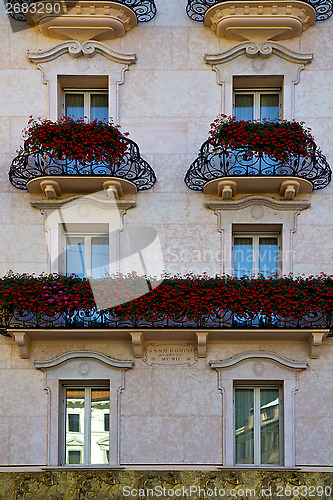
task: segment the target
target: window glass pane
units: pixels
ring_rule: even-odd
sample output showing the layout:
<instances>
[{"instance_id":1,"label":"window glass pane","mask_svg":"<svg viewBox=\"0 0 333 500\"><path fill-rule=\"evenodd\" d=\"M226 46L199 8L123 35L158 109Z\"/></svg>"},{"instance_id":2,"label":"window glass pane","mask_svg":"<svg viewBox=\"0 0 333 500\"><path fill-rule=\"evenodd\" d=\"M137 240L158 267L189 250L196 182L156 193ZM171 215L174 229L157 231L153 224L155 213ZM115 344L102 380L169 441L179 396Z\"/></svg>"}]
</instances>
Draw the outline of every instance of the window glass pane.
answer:
<instances>
[{"instance_id":1,"label":"window glass pane","mask_svg":"<svg viewBox=\"0 0 333 500\"><path fill-rule=\"evenodd\" d=\"M102 277L108 272L109 266L109 240L108 236L102 236L98 237L91 237L91 276L95 278Z\"/></svg>"},{"instance_id":2,"label":"window glass pane","mask_svg":"<svg viewBox=\"0 0 333 500\"><path fill-rule=\"evenodd\" d=\"M253 121L254 116L253 118L254 94L235 94L235 115L237 120Z\"/></svg>"},{"instance_id":3,"label":"window glass pane","mask_svg":"<svg viewBox=\"0 0 333 500\"><path fill-rule=\"evenodd\" d=\"M235 389L235 441L236 463L239 464L254 464L254 393L253 389Z\"/></svg>"},{"instance_id":4,"label":"window glass pane","mask_svg":"<svg viewBox=\"0 0 333 500\"><path fill-rule=\"evenodd\" d=\"M85 393L84 389L66 389L66 420L65 443L66 451L65 449L66 463L69 464L83 464L84 434L84 409Z\"/></svg>"},{"instance_id":5,"label":"window glass pane","mask_svg":"<svg viewBox=\"0 0 333 500\"><path fill-rule=\"evenodd\" d=\"M259 273L263 274L264 277L267 277L273 273L279 274L280 271L279 266L278 243L278 239L275 237L259 237Z\"/></svg>"},{"instance_id":6,"label":"window glass pane","mask_svg":"<svg viewBox=\"0 0 333 500\"><path fill-rule=\"evenodd\" d=\"M71 432L80 432L80 416L81 415L72 413L74 414L69 413L68 416L68 430Z\"/></svg>"},{"instance_id":7,"label":"window glass pane","mask_svg":"<svg viewBox=\"0 0 333 500\"><path fill-rule=\"evenodd\" d=\"M82 94L65 94L65 112L66 116L70 116L76 120L84 117L84 95Z\"/></svg>"},{"instance_id":8,"label":"window glass pane","mask_svg":"<svg viewBox=\"0 0 333 500\"><path fill-rule=\"evenodd\" d=\"M260 94L260 120L266 119L273 120L277 120L279 117L279 94Z\"/></svg>"},{"instance_id":9,"label":"window glass pane","mask_svg":"<svg viewBox=\"0 0 333 500\"><path fill-rule=\"evenodd\" d=\"M95 118L96 119L100 121L108 122L109 117L108 106L108 95L106 94L91 94L90 99L91 97L91 102L90 119L92 122Z\"/></svg>"},{"instance_id":10,"label":"window glass pane","mask_svg":"<svg viewBox=\"0 0 333 500\"><path fill-rule=\"evenodd\" d=\"M101 388L99 389L91 389L91 464L104 464L108 463L109 439L109 430L105 430L105 415L109 415L110 409L110 390L105 388Z\"/></svg>"},{"instance_id":11,"label":"window glass pane","mask_svg":"<svg viewBox=\"0 0 333 500\"><path fill-rule=\"evenodd\" d=\"M251 237L235 237L234 240L233 264L234 272L234 276L239 277L246 275L252 275L253 248L252 250L253 243Z\"/></svg>"},{"instance_id":12,"label":"window glass pane","mask_svg":"<svg viewBox=\"0 0 333 500\"><path fill-rule=\"evenodd\" d=\"M82 278L85 276L85 260L84 237L66 237L66 274L69 275L74 274Z\"/></svg>"},{"instance_id":13,"label":"window glass pane","mask_svg":"<svg viewBox=\"0 0 333 500\"><path fill-rule=\"evenodd\" d=\"M279 443L279 389L260 389L260 417L261 439L261 464L280 464Z\"/></svg>"},{"instance_id":14,"label":"window glass pane","mask_svg":"<svg viewBox=\"0 0 333 500\"><path fill-rule=\"evenodd\" d=\"M82 454L80 450L69 450L68 453L68 464L81 464L82 462Z\"/></svg>"}]
</instances>

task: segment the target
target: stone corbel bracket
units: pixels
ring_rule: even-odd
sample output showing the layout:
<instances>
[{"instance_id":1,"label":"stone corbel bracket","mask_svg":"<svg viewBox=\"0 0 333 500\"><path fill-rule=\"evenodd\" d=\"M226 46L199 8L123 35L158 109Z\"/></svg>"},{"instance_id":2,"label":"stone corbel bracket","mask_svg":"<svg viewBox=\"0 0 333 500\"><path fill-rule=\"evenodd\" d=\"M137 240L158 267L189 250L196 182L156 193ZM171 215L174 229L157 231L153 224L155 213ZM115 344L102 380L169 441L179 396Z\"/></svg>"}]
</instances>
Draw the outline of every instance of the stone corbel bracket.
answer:
<instances>
[{"instance_id":1,"label":"stone corbel bracket","mask_svg":"<svg viewBox=\"0 0 333 500\"><path fill-rule=\"evenodd\" d=\"M217 54L204 54L204 59L207 64L213 66L226 63L243 55L245 55L249 58L253 59L259 57L268 58L274 54L275 55L292 63L305 65L311 63L313 59L313 54L306 54L298 53L287 48L278 42L270 41L259 43L247 41L239 43L230 49Z\"/></svg>"},{"instance_id":2,"label":"stone corbel bracket","mask_svg":"<svg viewBox=\"0 0 333 500\"><path fill-rule=\"evenodd\" d=\"M11 334L13 337L15 342L18 347L20 357L23 359L28 359L30 355L30 339L25 331L19 332L12 332Z\"/></svg>"},{"instance_id":3,"label":"stone corbel bracket","mask_svg":"<svg viewBox=\"0 0 333 500\"><path fill-rule=\"evenodd\" d=\"M318 359L320 355L320 351L323 341L327 336L329 332L328 330L323 330L321 331L315 331L311 332L310 343L310 355L311 359Z\"/></svg>"},{"instance_id":4,"label":"stone corbel bracket","mask_svg":"<svg viewBox=\"0 0 333 500\"><path fill-rule=\"evenodd\" d=\"M132 341L134 357L138 358L142 358L144 354L144 332L136 331L130 332ZM196 332L197 347L198 353L198 358L206 358L207 352L207 341L209 332Z\"/></svg>"},{"instance_id":5,"label":"stone corbel bracket","mask_svg":"<svg viewBox=\"0 0 333 500\"><path fill-rule=\"evenodd\" d=\"M66 41L56 45L52 48L37 52L32 52L28 51L28 57L30 61L37 64L49 62L65 54L69 54L73 58L85 57L86 58L93 58L97 53L114 62L129 65L136 63L136 54L129 54L117 52L101 42L93 40L88 40L82 43L75 40L73 41Z\"/></svg>"},{"instance_id":6,"label":"stone corbel bracket","mask_svg":"<svg viewBox=\"0 0 333 500\"><path fill-rule=\"evenodd\" d=\"M142 358L143 356L143 345L144 337L142 332L130 332L130 333L132 340L133 349L134 355L137 358Z\"/></svg>"},{"instance_id":7,"label":"stone corbel bracket","mask_svg":"<svg viewBox=\"0 0 333 500\"><path fill-rule=\"evenodd\" d=\"M198 358L206 358L207 352L207 344L208 332L196 332L197 339L198 345Z\"/></svg>"}]
</instances>

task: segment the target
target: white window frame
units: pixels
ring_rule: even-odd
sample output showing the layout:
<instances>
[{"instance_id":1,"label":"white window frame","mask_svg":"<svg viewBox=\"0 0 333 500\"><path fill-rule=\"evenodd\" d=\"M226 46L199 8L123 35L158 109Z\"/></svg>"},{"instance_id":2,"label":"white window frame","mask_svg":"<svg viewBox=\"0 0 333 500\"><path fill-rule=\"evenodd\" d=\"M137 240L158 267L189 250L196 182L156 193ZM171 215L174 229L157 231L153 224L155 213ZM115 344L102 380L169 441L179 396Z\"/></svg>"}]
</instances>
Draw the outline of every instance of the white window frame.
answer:
<instances>
[{"instance_id":1,"label":"white window frame","mask_svg":"<svg viewBox=\"0 0 333 500\"><path fill-rule=\"evenodd\" d=\"M233 401L234 411L234 449L235 465L248 466L267 466L282 465L283 432L283 390L281 385L252 385L248 384L242 385L234 385L234 397ZM277 389L279 392L279 464L265 464L261 463L261 435L260 402L260 391L263 389ZM236 421L235 394L237 389L248 389L253 390L254 394L254 462L251 464L244 464L236 461Z\"/></svg>"},{"instance_id":2,"label":"white window frame","mask_svg":"<svg viewBox=\"0 0 333 500\"><path fill-rule=\"evenodd\" d=\"M277 238L277 244L278 258L277 267L279 271L277 274L281 276L282 265L281 258L281 233L277 232L263 232L265 231L257 232L241 232L233 231L232 238L232 263L233 275L235 275L234 264L234 258L235 244L234 242L235 238L242 238L240 237L248 238L252 238L252 271L251 275L257 276L259 273L259 248L260 238L271 237Z\"/></svg>"},{"instance_id":3,"label":"white window frame","mask_svg":"<svg viewBox=\"0 0 333 500\"><path fill-rule=\"evenodd\" d=\"M99 352L86 350L67 352L52 359L33 362L35 367L43 371L45 386L48 396L48 407L49 421L47 435L47 445L48 453L46 466L63 466L63 445L64 441L63 428L64 417L61 399L63 385L69 385L79 387L87 386L94 387L110 386L110 418L109 441L109 465L120 465L120 459L121 438L120 431L121 399L120 394L125 388L125 371L133 367L134 363L132 360L122 360L116 359ZM73 467L88 467L83 465L72 464Z\"/></svg>"},{"instance_id":4,"label":"white window frame","mask_svg":"<svg viewBox=\"0 0 333 500\"><path fill-rule=\"evenodd\" d=\"M62 414L61 430L60 434L61 438L61 464L68 466L72 465L76 466L79 464L70 464L68 460L67 450L66 447L66 429L68 424L67 420L66 403L66 389L71 389L84 390L85 394L84 403L83 444L80 450L83 455L82 465L106 465L102 462L101 464L91 464L91 389L104 389L110 391L110 405L111 403L111 396L110 383L104 383L102 382L98 384L87 385L77 384L62 384L61 390L62 400L62 409L61 416ZM111 409L109 405L109 416L111 412ZM103 430L104 428L104 417L103 419ZM109 437L110 435L110 426L109 428Z\"/></svg>"},{"instance_id":5,"label":"white window frame","mask_svg":"<svg viewBox=\"0 0 333 500\"><path fill-rule=\"evenodd\" d=\"M275 94L279 96L279 119L283 118L282 117L282 92L281 88L275 88L255 89L250 88L246 89L234 89L233 94L233 115L236 116L236 95L253 95L253 120L260 120L260 99L261 95L268 94Z\"/></svg>"},{"instance_id":6,"label":"white window frame","mask_svg":"<svg viewBox=\"0 0 333 500\"><path fill-rule=\"evenodd\" d=\"M65 256L64 259L64 274L68 275L67 262L67 240L70 238L74 238L76 237L84 239L84 276L87 277L87 276L92 277L91 257L91 253L92 237L107 237L108 239L109 256L108 261L108 265L106 271L109 272L111 255L110 254L110 234L101 232L90 233L84 232L64 232L64 240L65 238L64 247Z\"/></svg>"},{"instance_id":7,"label":"white window frame","mask_svg":"<svg viewBox=\"0 0 333 500\"><path fill-rule=\"evenodd\" d=\"M81 118L87 117L87 121L91 121L91 94L98 94L107 95L108 99L107 110L108 108L108 119L110 119L109 108L109 93L107 89L93 89L71 88L63 88L62 116L66 116L66 95L75 94L82 94L84 97L84 117Z\"/></svg>"},{"instance_id":8,"label":"white window frame","mask_svg":"<svg viewBox=\"0 0 333 500\"><path fill-rule=\"evenodd\" d=\"M264 351L250 351L237 354L227 359L209 361L210 367L218 372L218 388L222 397L222 423L223 427L222 458L222 464L226 467L234 467L236 462L234 446L234 387L247 385L251 387L258 386L277 386L281 387L281 400L283 404L283 417L281 421L282 428L281 435L282 442L280 448L281 460L280 467L292 467L296 465L295 424L295 394L298 390L299 372L308 368L308 362L291 359L274 352ZM266 468L279 466L269 465L255 465L255 467ZM237 464L237 467L250 467L245 464Z\"/></svg>"}]
</instances>

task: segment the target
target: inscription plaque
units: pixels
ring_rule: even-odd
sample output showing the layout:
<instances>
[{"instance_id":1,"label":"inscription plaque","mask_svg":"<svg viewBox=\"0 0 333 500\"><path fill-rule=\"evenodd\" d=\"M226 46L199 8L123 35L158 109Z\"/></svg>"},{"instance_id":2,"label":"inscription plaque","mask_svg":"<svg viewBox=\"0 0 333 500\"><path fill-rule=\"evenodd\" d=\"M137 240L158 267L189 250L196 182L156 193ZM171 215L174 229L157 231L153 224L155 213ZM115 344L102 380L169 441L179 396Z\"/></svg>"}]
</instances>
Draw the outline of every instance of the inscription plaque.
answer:
<instances>
[{"instance_id":1,"label":"inscription plaque","mask_svg":"<svg viewBox=\"0 0 333 500\"><path fill-rule=\"evenodd\" d=\"M171 344L150 343L145 347L143 361L150 366L173 366L178 365L189 366L194 365L197 361L197 349L195 345L190 343L178 344L171 345Z\"/></svg>"}]
</instances>

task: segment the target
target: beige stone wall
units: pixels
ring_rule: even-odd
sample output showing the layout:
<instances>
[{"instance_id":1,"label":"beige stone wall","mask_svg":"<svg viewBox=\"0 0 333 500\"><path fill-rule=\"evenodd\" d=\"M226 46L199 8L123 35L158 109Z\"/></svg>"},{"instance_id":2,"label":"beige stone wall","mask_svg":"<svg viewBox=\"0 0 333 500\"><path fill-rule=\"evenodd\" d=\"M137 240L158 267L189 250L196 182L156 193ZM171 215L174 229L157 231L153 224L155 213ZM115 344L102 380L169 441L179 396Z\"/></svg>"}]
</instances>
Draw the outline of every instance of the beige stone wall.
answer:
<instances>
[{"instance_id":1,"label":"beige stone wall","mask_svg":"<svg viewBox=\"0 0 333 500\"><path fill-rule=\"evenodd\" d=\"M212 210L204 208L204 195L189 190L183 182L184 175L207 136L209 125L225 108L225 100L215 72L203 60L203 53L218 53L232 46L231 42L220 40L207 28L188 19L185 13L185 0L156 0L158 14L152 22L132 30L122 39L106 42L113 49L125 53L137 53L137 61L125 74L124 83L119 86L119 123L140 146L142 155L155 170L158 180L152 191L137 195L137 206L125 216L126 224L148 223L157 229L163 248L166 267L171 273L215 273L220 271L221 234L217 230L217 219ZM222 401L217 382L217 374L206 365L208 359L223 359L248 350L272 351L293 359L309 360L308 344L261 343L209 344L207 359L200 359L193 367L149 367L136 358L134 369L126 372L126 387L121 396L121 459L123 463L196 464L222 463ZM49 106L54 109L40 70L27 59L27 49L32 52L52 47L56 41L43 38L32 28L13 34L4 12L4 4L0 2L0 182L0 272L48 272L48 255L42 213L30 206L30 194L14 189L8 180L8 171L29 116L49 116ZM70 350L93 350L122 359L134 359L130 343L77 342L65 343L53 341L32 343L30 359L22 360L12 339L0 337L0 465L45 465L47 461L47 430L48 406L43 373L34 369L33 360L47 360ZM299 73L300 80L295 87L295 119L306 121L329 162L333 165L333 147L331 139L333 98L331 83L333 22L333 18L310 28L298 39L284 43L289 49L315 53L313 62ZM311 360L310 366L299 375L299 389L296 394L296 464L332 465L332 449L332 370L333 342L326 340L319 360ZM302 274L333 273L332 240L333 184L311 195L311 206L297 217L297 229L293 236L294 272ZM79 61L63 55L52 63L53 73L89 74L89 69ZM89 64L107 75L110 62L99 55ZM250 58L239 58L239 75L251 71Z\"/></svg>"},{"instance_id":2,"label":"beige stone wall","mask_svg":"<svg viewBox=\"0 0 333 500\"><path fill-rule=\"evenodd\" d=\"M182 180L190 164L196 157L200 146L207 137L209 125L219 113L226 110L222 87L217 84L217 75L203 60L204 53L218 53L231 47L234 43L217 37L209 29L189 20L185 13L185 6L176 1L166 3L157 1L158 14L154 20L131 30L124 38L106 42L111 48L124 53L137 53L137 61L125 75L125 83L119 86L119 123L139 145L144 158L148 160L156 172L158 181L152 190L138 196L136 209L130 211L126 217L126 224L151 223L158 231L163 248L166 267L172 273L189 271L214 273L220 271L220 235L216 229L216 218L212 210L204 209L204 195L189 190ZM4 273L10 269L21 272L39 272L48 270L47 250L42 217L39 210L29 207L29 194L14 189L8 182L7 173L12 159L21 143L21 133L30 115L47 116L55 104L48 102L48 86L42 83L42 73L27 59L27 50L34 52L52 47L58 41L42 37L33 27L13 34L1 5L1 28L2 46L0 86L3 90L0 99L0 136L2 145L0 154L1 206L0 272ZM332 19L314 25L302 34L302 38L284 42L287 47L304 53L315 52L314 60L300 74L300 81L295 87L295 118L306 122L312 129L316 140L329 160L333 163L333 150L329 140L333 102L330 86L330 42ZM295 259L294 272L303 274L332 273L330 235L331 190L330 186L313 194L311 208L302 212L298 218L294 242ZM65 55L52 62L52 68L59 73L89 74L86 64L94 65L96 60L102 74L107 74L111 63L100 55L84 63ZM260 71L251 69L251 60L245 57L239 58L239 74L250 73L257 75ZM290 71L294 72L296 65L290 65ZM222 72L228 71L227 64Z\"/></svg>"},{"instance_id":3,"label":"beige stone wall","mask_svg":"<svg viewBox=\"0 0 333 500\"><path fill-rule=\"evenodd\" d=\"M193 366L150 366L141 359L136 358L134 368L125 372L125 388L121 394L119 447L121 464L130 465L216 465L225 463L223 456L223 397L219 388L217 372L208 367L208 360L227 359L239 353L250 351L274 352L290 359L309 361L309 367L299 373L298 389L295 393L295 466L309 465L320 466L331 465L333 460L332 450L328 443L331 438L332 392L332 370L333 340L329 339L324 342L319 360L309 360L309 346L305 343L270 343L264 342L208 343L207 359L198 359ZM11 339L0 337L0 380L1 420L0 465L47 465L47 457L49 396L45 390L45 379L42 372L34 368L33 360L47 360L69 351L81 350L96 351L118 359L134 359L131 343L126 342L80 341L32 341L30 359L24 360L19 357L17 347ZM287 444L292 454L292 439ZM51 399L54 406L54 393L51 389ZM56 443L51 444L52 449L57 449Z\"/></svg>"}]
</instances>

